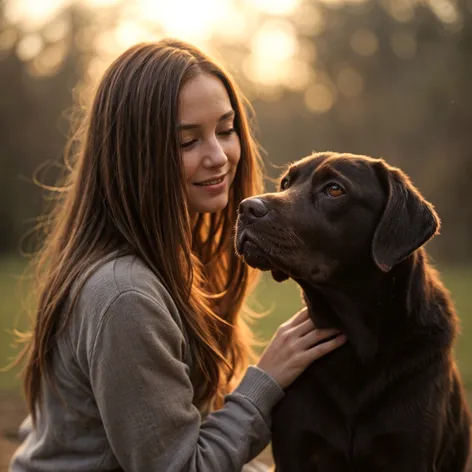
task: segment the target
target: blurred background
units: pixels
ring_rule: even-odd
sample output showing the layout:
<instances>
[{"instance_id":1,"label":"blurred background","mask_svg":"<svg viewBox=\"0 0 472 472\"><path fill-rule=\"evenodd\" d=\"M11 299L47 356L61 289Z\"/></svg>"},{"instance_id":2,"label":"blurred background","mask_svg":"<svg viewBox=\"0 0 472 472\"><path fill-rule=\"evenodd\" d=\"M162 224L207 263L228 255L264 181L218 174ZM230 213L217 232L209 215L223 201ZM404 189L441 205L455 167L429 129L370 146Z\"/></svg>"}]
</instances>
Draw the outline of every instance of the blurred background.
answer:
<instances>
[{"instance_id":1,"label":"blurred background","mask_svg":"<svg viewBox=\"0 0 472 472\"><path fill-rule=\"evenodd\" d=\"M12 330L27 326L28 279L18 284L26 262L21 254L37 219L44 209L47 195L37 183L53 184L62 168L62 155L71 121L85 107L104 68L127 47L135 43L170 36L192 41L224 63L232 72L256 109L259 139L264 149L269 191L274 187L270 179L281 174L280 166L317 150L344 151L382 157L406 171L425 196L434 204L442 220L442 234L427 246L434 263L441 271L457 305L462 324L456 355L467 387L472 393L472 347L472 302L470 296L472 276L472 0L57 0L3 0L0 4L0 367L6 366L14 354ZM261 336L268 339L278 325L300 307L300 292L290 281L279 285L264 276L251 302L260 311L271 309L270 314L258 322L256 328ZM16 429L24 413L16 370L0 373L0 471L4 470L15 447Z\"/></svg>"}]
</instances>

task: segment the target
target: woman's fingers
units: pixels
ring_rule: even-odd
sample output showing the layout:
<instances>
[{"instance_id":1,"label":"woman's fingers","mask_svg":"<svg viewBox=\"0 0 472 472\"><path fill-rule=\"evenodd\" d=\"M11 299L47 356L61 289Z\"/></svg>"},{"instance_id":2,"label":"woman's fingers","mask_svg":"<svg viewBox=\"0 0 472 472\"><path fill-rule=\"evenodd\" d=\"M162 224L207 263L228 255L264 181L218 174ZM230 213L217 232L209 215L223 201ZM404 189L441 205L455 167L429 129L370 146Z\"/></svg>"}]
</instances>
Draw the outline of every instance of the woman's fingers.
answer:
<instances>
[{"instance_id":1,"label":"woman's fingers","mask_svg":"<svg viewBox=\"0 0 472 472\"><path fill-rule=\"evenodd\" d=\"M315 327L311 319L309 318L308 318L293 328L291 329L295 337L300 337L300 338L313 331L315 331Z\"/></svg>"},{"instance_id":2,"label":"woman's fingers","mask_svg":"<svg viewBox=\"0 0 472 472\"><path fill-rule=\"evenodd\" d=\"M328 341L323 340L337 335L339 331L332 329L316 329L308 314L308 310L304 308L288 321L279 327L271 341L263 352L257 364L262 369L274 378L282 388L288 387L305 369L309 364L340 346L346 341L345 336L338 336Z\"/></svg>"},{"instance_id":3,"label":"woman's fingers","mask_svg":"<svg viewBox=\"0 0 472 472\"><path fill-rule=\"evenodd\" d=\"M326 339L334 336L340 334L340 331L336 329L313 329L305 334L300 340L300 345L304 350L312 347L316 344Z\"/></svg>"},{"instance_id":4,"label":"woman's fingers","mask_svg":"<svg viewBox=\"0 0 472 472\"><path fill-rule=\"evenodd\" d=\"M322 340L333 336L339 333L339 330L333 329L316 329L309 315L308 309L304 308L293 317L289 321L284 327L290 334L293 338L292 339L302 338L309 336L303 344L303 349L310 347L318 342L322 341Z\"/></svg>"},{"instance_id":5,"label":"woman's fingers","mask_svg":"<svg viewBox=\"0 0 472 472\"><path fill-rule=\"evenodd\" d=\"M342 345L346 342L347 338L345 335L340 335L328 341L322 342L306 350L303 354L308 360L312 362L320 358L334 350Z\"/></svg>"}]
</instances>

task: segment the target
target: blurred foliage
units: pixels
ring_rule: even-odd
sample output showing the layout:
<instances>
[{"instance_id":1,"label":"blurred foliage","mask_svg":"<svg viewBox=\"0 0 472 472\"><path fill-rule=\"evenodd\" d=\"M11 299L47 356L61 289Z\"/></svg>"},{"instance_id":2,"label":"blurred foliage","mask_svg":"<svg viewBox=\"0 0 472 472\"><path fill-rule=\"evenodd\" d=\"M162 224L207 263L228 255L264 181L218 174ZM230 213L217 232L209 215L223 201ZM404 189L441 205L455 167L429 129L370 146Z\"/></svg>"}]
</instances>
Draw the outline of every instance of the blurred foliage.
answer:
<instances>
[{"instance_id":1,"label":"blurred foliage","mask_svg":"<svg viewBox=\"0 0 472 472\"><path fill-rule=\"evenodd\" d=\"M472 140L469 129L472 122L472 100L470 82L472 75L472 0L450 0L305 0L284 14L246 6L232 22L219 26L206 38L205 49L221 58L231 69L254 104L259 125L259 136L266 153L268 177L275 177L281 172L277 167L316 150L346 151L381 157L407 171L420 189L435 205L443 221L443 235L431 244L431 253L443 262L462 262L472 255ZM50 185L56 180L69 127L73 104L83 104L104 66L119 53L120 38L131 39L130 13L125 2L116 2L98 10L71 0L39 25L26 24L14 9L21 0L8 0L0 5L0 246L2 252L17 251L19 238L31 228L44 207L44 194L34 182L37 171L39 180ZM140 17L142 39L158 39L167 33L163 25ZM45 169L46 162L57 164Z\"/></svg>"}]
</instances>

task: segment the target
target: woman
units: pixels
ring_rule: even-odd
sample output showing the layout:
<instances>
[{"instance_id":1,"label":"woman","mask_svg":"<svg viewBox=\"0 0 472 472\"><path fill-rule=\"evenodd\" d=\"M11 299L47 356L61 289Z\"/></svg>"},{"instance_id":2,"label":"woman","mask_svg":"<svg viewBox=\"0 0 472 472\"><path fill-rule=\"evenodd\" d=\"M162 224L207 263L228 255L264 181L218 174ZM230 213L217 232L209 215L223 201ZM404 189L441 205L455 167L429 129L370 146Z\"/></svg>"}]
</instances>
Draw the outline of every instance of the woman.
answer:
<instances>
[{"instance_id":1,"label":"woman","mask_svg":"<svg viewBox=\"0 0 472 472\"><path fill-rule=\"evenodd\" d=\"M225 471L252 470L247 465L270 441L270 410L283 397L283 391L311 362L345 342L343 336L314 346L334 332L316 330L304 311L281 326L256 365L250 366L252 335L241 313L243 302L253 279L251 270L235 255L231 242L239 201L262 190L259 158L239 92L226 72L195 47L178 41L165 40L152 44L141 44L127 50L109 67L99 85L84 130L83 138L66 191L56 211L38 263L40 285L36 321L27 349L24 388L30 413L20 431L25 440L12 460L10 471Z\"/></svg>"}]
</instances>

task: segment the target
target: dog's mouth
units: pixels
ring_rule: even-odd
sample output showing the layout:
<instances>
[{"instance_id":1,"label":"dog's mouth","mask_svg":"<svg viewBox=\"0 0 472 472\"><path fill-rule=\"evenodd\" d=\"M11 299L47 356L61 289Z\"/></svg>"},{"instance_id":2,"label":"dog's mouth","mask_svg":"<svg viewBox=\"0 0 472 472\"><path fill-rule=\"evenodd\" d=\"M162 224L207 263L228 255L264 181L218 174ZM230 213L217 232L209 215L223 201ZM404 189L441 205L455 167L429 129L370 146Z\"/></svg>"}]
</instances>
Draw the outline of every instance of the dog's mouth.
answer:
<instances>
[{"instance_id":1,"label":"dog's mouth","mask_svg":"<svg viewBox=\"0 0 472 472\"><path fill-rule=\"evenodd\" d=\"M252 237L245 232L242 232L237 239L236 248L238 254L243 257L247 264L252 267L267 271L274 269L274 267L269 255L262 249L256 238Z\"/></svg>"},{"instance_id":2,"label":"dog's mouth","mask_svg":"<svg viewBox=\"0 0 472 472\"><path fill-rule=\"evenodd\" d=\"M273 277L276 281L280 282L290 277L280 266L280 261L276 260L272 254L264 248L266 245L252 234L245 230L237 232L236 245L236 252L243 257L246 263L250 266L263 271L271 271Z\"/></svg>"}]
</instances>

